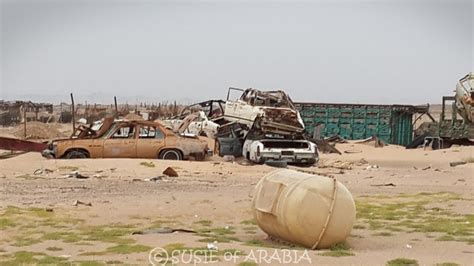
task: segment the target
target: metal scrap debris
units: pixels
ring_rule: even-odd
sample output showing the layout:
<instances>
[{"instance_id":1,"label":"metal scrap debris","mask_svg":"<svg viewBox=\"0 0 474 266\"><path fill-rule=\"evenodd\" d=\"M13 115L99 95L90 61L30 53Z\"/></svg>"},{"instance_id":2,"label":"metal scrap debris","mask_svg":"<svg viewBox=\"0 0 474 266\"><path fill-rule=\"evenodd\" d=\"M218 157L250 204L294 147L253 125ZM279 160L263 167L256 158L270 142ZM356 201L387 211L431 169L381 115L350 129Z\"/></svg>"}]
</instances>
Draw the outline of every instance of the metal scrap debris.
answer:
<instances>
[{"instance_id":1,"label":"metal scrap debris","mask_svg":"<svg viewBox=\"0 0 474 266\"><path fill-rule=\"evenodd\" d=\"M352 150L348 150L344 151L344 153L349 154L362 153L362 151L360 150L354 149L350 149Z\"/></svg>"},{"instance_id":2,"label":"metal scrap debris","mask_svg":"<svg viewBox=\"0 0 474 266\"><path fill-rule=\"evenodd\" d=\"M338 135L336 135L323 139L327 142L336 143L347 143L347 140Z\"/></svg>"},{"instance_id":3,"label":"metal scrap debris","mask_svg":"<svg viewBox=\"0 0 474 266\"><path fill-rule=\"evenodd\" d=\"M41 152L47 147L47 143L42 143L30 141L4 137L0 137L0 149L14 151L35 152Z\"/></svg>"},{"instance_id":4,"label":"metal scrap debris","mask_svg":"<svg viewBox=\"0 0 474 266\"><path fill-rule=\"evenodd\" d=\"M154 182L158 181L161 181L163 179L162 176L159 176L155 177L144 179L144 181L156 181ZM135 180L131 180L134 181L142 181L139 179L133 179Z\"/></svg>"},{"instance_id":5,"label":"metal scrap debris","mask_svg":"<svg viewBox=\"0 0 474 266\"><path fill-rule=\"evenodd\" d=\"M81 202L83 201L76 200L73 204L73 206L83 205L91 207L92 205L92 203L88 202L90 203Z\"/></svg>"},{"instance_id":6,"label":"metal scrap debris","mask_svg":"<svg viewBox=\"0 0 474 266\"><path fill-rule=\"evenodd\" d=\"M237 163L240 165L247 166L251 166L255 165L255 163L251 161L247 160L242 160Z\"/></svg>"},{"instance_id":7,"label":"metal scrap debris","mask_svg":"<svg viewBox=\"0 0 474 266\"><path fill-rule=\"evenodd\" d=\"M74 171L67 175L67 177L79 179L87 179L90 177L88 176L81 175L78 171Z\"/></svg>"},{"instance_id":8,"label":"metal scrap debris","mask_svg":"<svg viewBox=\"0 0 474 266\"><path fill-rule=\"evenodd\" d=\"M354 142L360 144L364 143L369 144L373 141L374 147L383 147L388 145L378 137L376 136L372 136L372 137L358 141Z\"/></svg>"},{"instance_id":9,"label":"metal scrap debris","mask_svg":"<svg viewBox=\"0 0 474 266\"><path fill-rule=\"evenodd\" d=\"M386 183L382 184L378 184L370 185L376 187L386 186L390 186L394 187L397 186L393 183Z\"/></svg>"},{"instance_id":10,"label":"metal scrap debris","mask_svg":"<svg viewBox=\"0 0 474 266\"><path fill-rule=\"evenodd\" d=\"M308 139L316 144L317 144L318 150L323 153L336 153L340 155L342 154L335 146L335 144L330 144L329 141L325 140L319 140L312 138L310 138Z\"/></svg>"},{"instance_id":11,"label":"metal scrap debris","mask_svg":"<svg viewBox=\"0 0 474 266\"><path fill-rule=\"evenodd\" d=\"M368 160L367 162L364 158L361 158L357 164L358 166L362 166L363 165L368 164Z\"/></svg>"},{"instance_id":12,"label":"metal scrap debris","mask_svg":"<svg viewBox=\"0 0 474 266\"><path fill-rule=\"evenodd\" d=\"M53 170L45 168L39 168L41 169L36 169L33 174L36 175L48 174L54 172Z\"/></svg>"},{"instance_id":13,"label":"metal scrap debris","mask_svg":"<svg viewBox=\"0 0 474 266\"><path fill-rule=\"evenodd\" d=\"M455 162L450 162L450 167L455 167L461 165L467 164L467 162L463 161L459 161Z\"/></svg>"},{"instance_id":14,"label":"metal scrap debris","mask_svg":"<svg viewBox=\"0 0 474 266\"><path fill-rule=\"evenodd\" d=\"M164 227L166 228L154 228L137 231L132 232L132 235L136 235L155 234L167 234L177 232L192 233L196 233L196 231L188 229L176 228L170 228Z\"/></svg>"},{"instance_id":15,"label":"metal scrap debris","mask_svg":"<svg viewBox=\"0 0 474 266\"><path fill-rule=\"evenodd\" d=\"M379 167L380 166L373 164L375 165L370 165L365 168L365 170L378 169Z\"/></svg>"}]
</instances>

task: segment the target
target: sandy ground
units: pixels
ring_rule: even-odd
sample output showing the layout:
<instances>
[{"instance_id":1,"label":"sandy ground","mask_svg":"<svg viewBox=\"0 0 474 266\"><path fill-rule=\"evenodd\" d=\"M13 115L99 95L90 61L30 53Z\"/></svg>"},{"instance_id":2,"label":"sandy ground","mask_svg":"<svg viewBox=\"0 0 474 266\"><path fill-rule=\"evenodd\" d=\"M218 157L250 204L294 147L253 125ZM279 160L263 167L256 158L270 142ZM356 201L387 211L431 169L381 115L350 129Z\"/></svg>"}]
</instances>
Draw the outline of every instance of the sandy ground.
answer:
<instances>
[{"instance_id":1,"label":"sandy ground","mask_svg":"<svg viewBox=\"0 0 474 266\"><path fill-rule=\"evenodd\" d=\"M10 159L0 160L0 225L2 233L0 240L0 261L21 262L13 254L20 251L36 252L46 254L67 262L149 264L149 249L157 247L181 246L199 248L206 248L207 244L200 235L181 232L158 234L131 235L130 232L153 227L167 227L200 230L207 229L230 229L232 233L222 233L223 237L232 236L233 240L227 243L218 241L214 243L220 250L233 249L241 251L244 255L230 259L220 255L219 261L205 265L236 265L242 262L255 262L259 265L276 265L283 261L273 258L259 259L258 249L272 254L286 248L281 242L271 241L252 221L250 205L254 186L263 175L275 169L264 165L247 165L215 158L211 161L200 162L124 159L47 160L36 153L28 153ZM334 176L350 190L356 201L371 200L375 203L383 196L395 202L403 201L403 195L417 195L422 192L430 193L449 192L457 199L429 201L422 212L434 206L439 210L449 211L451 216L466 219L473 214L473 192L474 162L450 168L449 163L455 161L473 161L474 147L455 147L444 150L409 150L396 146L377 148L364 144L337 144L343 155L323 154L319 166L299 169ZM420 265L435 265L446 261L465 265L474 265L473 225L467 220L468 239L464 241L439 241L440 232L421 232L414 230L391 231L389 235L377 235L378 231L370 226L368 220L358 217L356 225L346 242L353 256L333 257L324 255L327 250L307 251L311 264L306 258L297 264L332 265L382 265L395 258L416 259ZM85 228L125 228L127 233L118 234L120 239L128 239L124 243L146 248L135 252L125 251L113 251L112 246L121 245L120 240L84 240ZM82 241L67 241L62 237L44 237L45 232L77 232ZM164 177L157 181L147 181L151 178L161 176L162 171L170 165L178 172L179 177ZM289 248L299 254L291 257L291 262L303 257L303 249L296 247ZM89 179L79 179L67 176L74 169ZM39 239L21 244L18 239ZM72 205L78 200L92 205ZM66 222L64 217L82 220ZM55 226L55 221L62 222L64 226ZM142 162L153 162L146 167ZM258 243L254 247L248 243ZM19 213L11 214L13 209ZM389 183L394 185L382 186Z\"/></svg>"}]
</instances>

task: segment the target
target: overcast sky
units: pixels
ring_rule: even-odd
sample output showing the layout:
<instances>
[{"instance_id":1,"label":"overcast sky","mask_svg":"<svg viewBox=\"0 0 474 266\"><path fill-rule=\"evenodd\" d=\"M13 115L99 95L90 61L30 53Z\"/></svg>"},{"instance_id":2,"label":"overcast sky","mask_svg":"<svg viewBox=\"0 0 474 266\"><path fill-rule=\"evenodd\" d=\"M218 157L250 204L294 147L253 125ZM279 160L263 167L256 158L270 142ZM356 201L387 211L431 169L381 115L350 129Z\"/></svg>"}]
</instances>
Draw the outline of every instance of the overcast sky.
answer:
<instances>
[{"instance_id":1,"label":"overcast sky","mask_svg":"<svg viewBox=\"0 0 474 266\"><path fill-rule=\"evenodd\" d=\"M120 101L153 101L176 100L187 103L209 99L224 98L228 87L272 89L285 89L295 101L365 103L440 103L442 95L451 95L457 81L469 71L474 71L474 0L320 0L300 2L290 1L204 1L179 1L55 0L1 0L0 99L32 99L38 101L66 101L72 91L80 101L112 102L112 95L118 95Z\"/></svg>"}]
</instances>

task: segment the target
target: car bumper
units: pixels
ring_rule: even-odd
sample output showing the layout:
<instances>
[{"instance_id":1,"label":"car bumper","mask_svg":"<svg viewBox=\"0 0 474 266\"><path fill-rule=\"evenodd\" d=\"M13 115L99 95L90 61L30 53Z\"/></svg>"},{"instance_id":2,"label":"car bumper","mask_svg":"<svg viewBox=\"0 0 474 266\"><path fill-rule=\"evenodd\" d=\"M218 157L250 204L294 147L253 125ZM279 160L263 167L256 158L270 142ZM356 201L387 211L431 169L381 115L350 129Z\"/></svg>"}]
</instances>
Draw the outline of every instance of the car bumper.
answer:
<instances>
[{"instance_id":1,"label":"car bumper","mask_svg":"<svg viewBox=\"0 0 474 266\"><path fill-rule=\"evenodd\" d=\"M41 152L41 153L43 157L50 159L55 158L55 154L53 150L47 149L46 149Z\"/></svg>"},{"instance_id":2,"label":"car bumper","mask_svg":"<svg viewBox=\"0 0 474 266\"><path fill-rule=\"evenodd\" d=\"M319 157L316 153L308 151L308 152L299 151L297 152L293 152L293 154L285 154L281 152L266 151L262 151L261 154L260 159L261 157L263 161L269 160L268 159L285 161L289 163L303 163L301 164L310 163L314 163L318 161Z\"/></svg>"}]
</instances>

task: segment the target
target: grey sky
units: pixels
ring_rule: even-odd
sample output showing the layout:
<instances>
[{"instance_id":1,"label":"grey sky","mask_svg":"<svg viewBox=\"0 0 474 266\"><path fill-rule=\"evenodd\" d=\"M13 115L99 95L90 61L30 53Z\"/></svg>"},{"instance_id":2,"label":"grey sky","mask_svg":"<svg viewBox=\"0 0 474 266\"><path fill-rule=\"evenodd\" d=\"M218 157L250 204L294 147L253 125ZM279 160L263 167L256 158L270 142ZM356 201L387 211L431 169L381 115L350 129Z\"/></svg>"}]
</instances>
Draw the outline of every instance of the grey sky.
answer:
<instances>
[{"instance_id":1,"label":"grey sky","mask_svg":"<svg viewBox=\"0 0 474 266\"><path fill-rule=\"evenodd\" d=\"M57 102L68 99L68 92L74 92L80 100L111 102L113 94L119 96L119 100L133 102L137 100L154 101L175 100L187 102L225 97L228 86L247 88L285 89L295 101L381 103L440 103L442 95L451 95L457 80L470 71L474 71L474 0L396 0L362 1L334 0L297 2L291 1L208 2L196 1L81 1L1 0L1 77L0 99L30 98L36 100Z\"/></svg>"}]
</instances>

